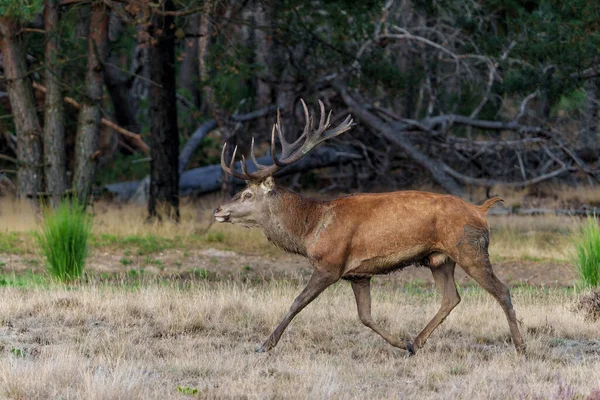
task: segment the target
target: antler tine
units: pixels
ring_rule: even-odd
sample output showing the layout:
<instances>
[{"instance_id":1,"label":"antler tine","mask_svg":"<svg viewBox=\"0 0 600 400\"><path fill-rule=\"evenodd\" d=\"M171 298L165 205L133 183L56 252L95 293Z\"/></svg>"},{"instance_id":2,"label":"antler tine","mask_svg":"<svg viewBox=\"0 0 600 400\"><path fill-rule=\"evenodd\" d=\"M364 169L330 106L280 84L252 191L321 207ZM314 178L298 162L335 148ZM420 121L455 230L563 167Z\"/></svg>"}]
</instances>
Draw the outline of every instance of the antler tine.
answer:
<instances>
[{"instance_id":1,"label":"antler tine","mask_svg":"<svg viewBox=\"0 0 600 400\"><path fill-rule=\"evenodd\" d=\"M314 149L317 145L326 140L335 137L348 130L353 126L353 120L349 114L342 123L333 129L327 130L330 125L331 117L331 110L325 118L326 111L323 102L319 100L320 113L318 126L315 130L314 125L316 121L314 113L310 113L304 101L301 98L301 102L306 120L306 122L303 133L297 140L292 143L287 142L284 137L281 122L281 118L279 109L277 115L277 121L273 126L271 134L271 154L274 164L268 166L258 163L254 152L255 139L252 137L251 146L251 152L250 156L252 161L257 166L258 171L252 173L248 172L245 158L243 154L242 157L241 173L235 170L235 159L237 152L237 145L234 149L233 154L228 167L225 162L225 155L227 143L224 144L221 156L221 167L227 173L237 178L245 180L259 180L272 175L280 169L289 165L297 161ZM276 140L276 133L279 138L281 147L281 153L280 158L277 157ZM297 146L302 143L300 147Z\"/></svg>"},{"instance_id":2,"label":"antler tine","mask_svg":"<svg viewBox=\"0 0 600 400\"><path fill-rule=\"evenodd\" d=\"M237 151L237 145L235 148L229 166L226 165L225 160L225 155L227 143L225 143L222 150L221 159L221 166L224 171L228 174L233 176L239 179L245 180L249 180L251 177L246 174L240 173L235 170L235 158Z\"/></svg>"},{"instance_id":3,"label":"antler tine","mask_svg":"<svg viewBox=\"0 0 600 400\"><path fill-rule=\"evenodd\" d=\"M329 115L327 119L327 123L325 123L325 108L323 103L319 98L318 102L320 107L320 115L319 128L320 130L322 126L324 130L325 129L329 126L329 116L331 115L331 111L330 109Z\"/></svg>"},{"instance_id":4,"label":"antler tine","mask_svg":"<svg viewBox=\"0 0 600 400\"><path fill-rule=\"evenodd\" d=\"M246 160L243 154L241 155L242 159L241 168L243 174L248 176L250 178L256 179L256 178L252 173L248 173L246 165ZM247 180L249 180L248 178Z\"/></svg>"},{"instance_id":5,"label":"antler tine","mask_svg":"<svg viewBox=\"0 0 600 400\"><path fill-rule=\"evenodd\" d=\"M258 170L262 170L268 167L268 166L261 164L257 161L255 154L254 147L255 141L254 137L252 137L251 144L251 158Z\"/></svg>"},{"instance_id":6,"label":"antler tine","mask_svg":"<svg viewBox=\"0 0 600 400\"><path fill-rule=\"evenodd\" d=\"M325 132L325 133L320 141L320 142L337 136L344 132L348 131L354 124L353 125L353 120L350 114L349 114L341 124L334 128ZM329 116L328 119L329 121Z\"/></svg>"},{"instance_id":7,"label":"antler tine","mask_svg":"<svg viewBox=\"0 0 600 400\"><path fill-rule=\"evenodd\" d=\"M310 115L305 103L301 100L305 116L307 119L303 134L301 138L307 135L300 148L296 149L292 154L282 153L282 160L274 158L275 162L280 166L287 166L297 161L313 150L316 146L324 141L339 135L344 132L350 129L353 123L351 116L349 114L341 124L334 128L327 130L330 125L331 117L331 111L326 115L325 107L322 101L319 101L319 106L321 113L319 120L319 126L314 130L314 124L315 120L314 115ZM294 143L295 146L299 140Z\"/></svg>"},{"instance_id":8,"label":"antler tine","mask_svg":"<svg viewBox=\"0 0 600 400\"><path fill-rule=\"evenodd\" d=\"M247 181L248 180L259 180L276 172L278 168L277 166L272 166L272 168L269 168L263 165L263 169L253 173L247 171L246 160L243 154L242 157L242 166L241 166L243 174L247 175L248 177Z\"/></svg>"}]
</instances>

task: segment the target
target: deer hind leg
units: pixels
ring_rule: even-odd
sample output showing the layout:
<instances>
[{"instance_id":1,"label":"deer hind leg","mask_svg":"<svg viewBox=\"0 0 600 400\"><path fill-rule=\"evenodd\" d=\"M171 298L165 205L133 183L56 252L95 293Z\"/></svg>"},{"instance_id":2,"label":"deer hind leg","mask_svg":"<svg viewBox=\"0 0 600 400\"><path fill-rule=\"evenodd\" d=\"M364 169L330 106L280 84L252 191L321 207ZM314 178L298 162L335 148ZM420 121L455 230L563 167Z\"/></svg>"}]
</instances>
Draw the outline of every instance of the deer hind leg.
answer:
<instances>
[{"instance_id":1,"label":"deer hind leg","mask_svg":"<svg viewBox=\"0 0 600 400\"><path fill-rule=\"evenodd\" d=\"M460 303L461 299L458 293L454 277L455 261L449 261L439 266L430 268L436 285L441 294L442 298L440 309L433 318L427 325L418 335L414 341L414 345L417 349L423 347L429 337L433 332L445 319L456 306Z\"/></svg>"},{"instance_id":2,"label":"deer hind leg","mask_svg":"<svg viewBox=\"0 0 600 400\"><path fill-rule=\"evenodd\" d=\"M408 351L410 355L414 355L414 350L412 344L408 341L404 339L395 337L375 323L372 318L371 309L370 282L370 278L360 278L352 279L351 282L352 288L355 295L359 317L362 323L378 334L390 344L395 347L403 349Z\"/></svg>"},{"instance_id":3,"label":"deer hind leg","mask_svg":"<svg viewBox=\"0 0 600 400\"><path fill-rule=\"evenodd\" d=\"M495 298L505 312L514 346L519 353L525 353L526 346L519 330L515 311L512 304L510 292L507 286L502 283L497 277L493 271L488 252L488 233L480 230L479 236L472 234L476 231L467 225L465 228L465 235L457 247L459 251L457 261L464 270L470 276L482 287Z\"/></svg>"},{"instance_id":4,"label":"deer hind leg","mask_svg":"<svg viewBox=\"0 0 600 400\"><path fill-rule=\"evenodd\" d=\"M315 269L307 285L294 301L290 309L282 321L260 348L255 351L260 352L267 352L276 346L286 328L294 317L328 287L339 280L339 276L325 273Z\"/></svg>"}]
</instances>

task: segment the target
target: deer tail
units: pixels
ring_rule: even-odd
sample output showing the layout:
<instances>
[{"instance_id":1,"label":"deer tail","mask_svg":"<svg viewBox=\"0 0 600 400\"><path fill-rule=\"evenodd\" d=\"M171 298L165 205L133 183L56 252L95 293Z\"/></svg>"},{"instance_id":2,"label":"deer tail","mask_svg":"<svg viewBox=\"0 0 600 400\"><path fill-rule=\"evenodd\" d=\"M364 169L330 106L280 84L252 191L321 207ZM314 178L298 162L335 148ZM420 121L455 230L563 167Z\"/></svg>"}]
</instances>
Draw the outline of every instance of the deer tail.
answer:
<instances>
[{"instance_id":1,"label":"deer tail","mask_svg":"<svg viewBox=\"0 0 600 400\"><path fill-rule=\"evenodd\" d=\"M498 197L494 197L485 201L482 205L478 206L480 209L484 214L495 204L499 202L503 202L504 201L502 198Z\"/></svg>"}]
</instances>

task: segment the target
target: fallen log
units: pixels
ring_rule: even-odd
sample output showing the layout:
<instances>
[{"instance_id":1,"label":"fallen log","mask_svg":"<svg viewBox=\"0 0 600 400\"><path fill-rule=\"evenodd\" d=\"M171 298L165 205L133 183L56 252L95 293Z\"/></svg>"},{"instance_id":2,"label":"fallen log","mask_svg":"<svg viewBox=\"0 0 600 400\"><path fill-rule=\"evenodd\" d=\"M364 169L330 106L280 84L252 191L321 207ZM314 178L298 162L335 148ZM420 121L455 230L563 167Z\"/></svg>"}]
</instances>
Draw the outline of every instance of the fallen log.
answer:
<instances>
[{"instance_id":1,"label":"fallen log","mask_svg":"<svg viewBox=\"0 0 600 400\"><path fill-rule=\"evenodd\" d=\"M315 150L307 157L292 165L278 172L276 176L283 176L295 173L349 162L353 160L358 160L363 159L363 155L354 149L349 148L345 148L341 151L330 147L323 147ZM208 193L220 190L221 186L222 172L220 165L210 165L208 166L191 169L186 171L181 174L179 187L181 196ZM121 201L127 201L131 200L143 181L130 181L110 184L103 186L101 191L113 194L116 200ZM268 165L272 163L272 158L269 156L265 156L258 159L261 164ZM252 172L256 171L256 167L252 162L248 161L246 165L248 171ZM241 170L241 162L236 162L236 169ZM238 183L242 183L242 180L235 179Z\"/></svg>"},{"instance_id":2,"label":"fallen log","mask_svg":"<svg viewBox=\"0 0 600 400\"><path fill-rule=\"evenodd\" d=\"M594 207L582 209L560 209L524 208L502 208L499 207L488 210L488 215L495 215L499 216L512 215L530 216L543 215L560 215L575 216L600 215L600 208Z\"/></svg>"},{"instance_id":3,"label":"fallen log","mask_svg":"<svg viewBox=\"0 0 600 400\"><path fill-rule=\"evenodd\" d=\"M216 120L212 119L205 122L199 127L196 130L188 140L180 152L179 161L179 172L181 175L189 162L195 150L200 144L206 135L216 128L217 124ZM230 119L235 122L244 122L265 116L273 112L278 108L274 105L273 105L245 114L231 116Z\"/></svg>"}]
</instances>

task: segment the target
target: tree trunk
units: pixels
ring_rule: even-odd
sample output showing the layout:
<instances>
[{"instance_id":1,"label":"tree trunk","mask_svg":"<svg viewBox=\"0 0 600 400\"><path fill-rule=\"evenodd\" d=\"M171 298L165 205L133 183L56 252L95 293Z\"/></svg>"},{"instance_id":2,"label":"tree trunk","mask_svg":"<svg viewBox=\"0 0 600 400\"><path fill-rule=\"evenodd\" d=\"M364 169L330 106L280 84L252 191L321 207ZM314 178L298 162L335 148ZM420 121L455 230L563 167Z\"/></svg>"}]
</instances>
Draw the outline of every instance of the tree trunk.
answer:
<instances>
[{"instance_id":1,"label":"tree trunk","mask_svg":"<svg viewBox=\"0 0 600 400\"><path fill-rule=\"evenodd\" d=\"M17 157L19 161L19 167L17 175L18 183L17 193L20 198L29 195L36 196L42 189L42 162L41 129L36 112L36 108L31 83L28 77L25 59L25 54L22 49L19 36L20 28L7 18L0 16L0 50L3 56L4 72L7 83L7 88L16 130L17 140Z\"/></svg>"},{"instance_id":2,"label":"tree trunk","mask_svg":"<svg viewBox=\"0 0 600 400\"><path fill-rule=\"evenodd\" d=\"M208 74L209 73L207 64L208 48L210 42L211 32L211 25L210 18L212 10L212 6L213 0L206 0L204 4L199 27L198 52L198 62L200 83L202 86L201 110L204 114L209 110L213 111L215 106L214 101L214 94L211 86L207 84L209 79ZM213 115L219 124L219 121L218 115Z\"/></svg>"},{"instance_id":3,"label":"tree trunk","mask_svg":"<svg viewBox=\"0 0 600 400\"><path fill-rule=\"evenodd\" d=\"M589 163L598 161L598 145L599 136L598 138L599 110L600 97L599 96L600 86L597 78L590 78L585 81L585 89L586 97L584 105L583 125L578 138L579 155L584 161Z\"/></svg>"},{"instance_id":4,"label":"tree trunk","mask_svg":"<svg viewBox=\"0 0 600 400\"><path fill-rule=\"evenodd\" d=\"M132 132L140 133L140 127L137 118L137 103L130 98L130 87L134 78L128 73L124 71L129 67L122 65L118 52L112 48L112 44L118 42L122 36L125 29L123 21L116 13L112 12L109 21L109 30L108 35L109 45L107 63L104 69L104 80L114 105L114 113L115 119L118 125Z\"/></svg>"},{"instance_id":5,"label":"tree trunk","mask_svg":"<svg viewBox=\"0 0 600 400\"><path fill-rule=\"evenodd\" d=\"M151 117L151 134L150 193L148 207L150 218L160 217L163 213L170 219L179 220L179 178L178 165L179 135L177 121L176 87L175 76L175 51L174 18L170 16L164 16L152 15L150 33L157 43L150 48L150 60L151 80L158 84L151 87L150 103ZM164 11L174 10L173 0L167 0L164 4Z\"/></svg>"},{"instance_id":6,"label":"tree trunk","mask_svg":"<svg viewBox=\"0 0 600 400\"><path fill-rule=\"evenodd\" d=\"M267 79L272 79L271 59L272 39L269 31L272 21L272 4L256 1L254 16L256 26L255 35L256 48L255 53L255 61L260 69L257 79L256 85L257 103L258 107L265 107L272 103L272 88ZM261 128L265 128L267 125L265 118L260 121Z\"/></svg>"},{"instance_id":7,"label":"tree trunk","mask_svg":"<svg viewBox=\"0 0 600 400\"><path fill-rule=\"evenodd\" d=\"M44 132L44 153L46 186L52 203L55 207L67 189L65 144L64 115L63 95L59 82L62 76L62 68L57 64L58 50L57 24L58 25L57 0L46 0L44 10L44 23L47 36L45 50L46 69L45 82L46 86Z\"/></svg>"},{"instance_id":8,"label":"tree trunk","mask_svg":"<svg viewBox=\"0 0 600 400\"><path fill-rule=\"evenodd\" d=\"M98 155L98 148L100 129L102 96L103 92L103 64L107 48L108 15L101 2L96 2L92 6L88 38L88 48L87 69L85 81L85 91L86 97L82 103L79 115L75 151L75 166L73 186L79 198L86 201L94 182Z\"/></svg>"},{"instance_id":9,"label":"tree trunk","mask_svg":"<svg viewBox=\"0 0 600 400\"><path fill-rule=\"evenodd\" d=\"M185 30L186 35L190 35L191 37L185 39L184 42L183 59L181 63L179 79L181 88L186 89L188 95L196 107L200 108L200 96L197 85L199 69L198 62L198 40L194 36L199 32L200 16L198 15L193 15L188 18L188 24Z\"/></svg>"}]
</instances>

